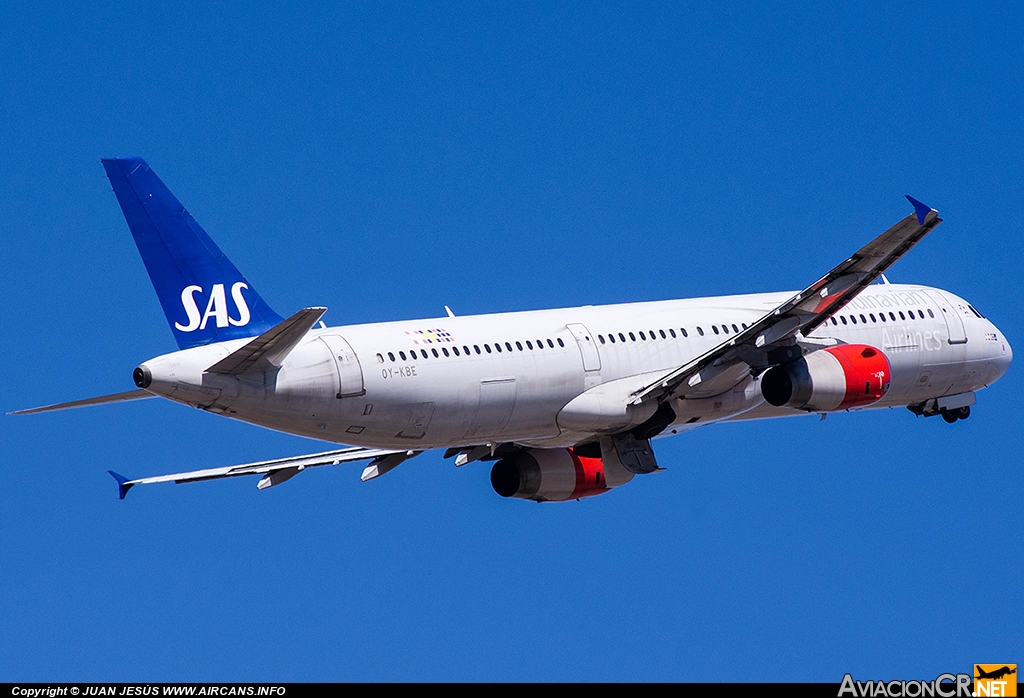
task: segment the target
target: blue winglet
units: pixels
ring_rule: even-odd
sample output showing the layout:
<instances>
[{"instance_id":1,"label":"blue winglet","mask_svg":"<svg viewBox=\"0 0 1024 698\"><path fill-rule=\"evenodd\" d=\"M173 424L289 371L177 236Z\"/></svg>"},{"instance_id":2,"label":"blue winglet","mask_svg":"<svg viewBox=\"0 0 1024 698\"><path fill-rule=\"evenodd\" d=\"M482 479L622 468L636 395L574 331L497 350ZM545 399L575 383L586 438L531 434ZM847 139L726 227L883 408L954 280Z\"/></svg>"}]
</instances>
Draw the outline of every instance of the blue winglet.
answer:
<instances>
[{"instance_id":1,"label":"blue winglet","mask_svg":"<svg viewBox=\"0 0 1024 698\"><path fill-rule=\"evenodd\" d=\"M914 207L920 225L924 225L925 218L929 212L933 210L931 207L919 201L908 195L904 195Z\"/></svg>"},{"instance_id":2,"label":"blue winglet","mask_svg":"<svg viewBox=\"0 0 1024 698\"><path fill-rule=\"evenodd\" d=\"M128 491L133 485L129 484L129 479L109 469L108 473L117 481L118 485L119 499L123 501Z\"/></svg>"}]
</instances>

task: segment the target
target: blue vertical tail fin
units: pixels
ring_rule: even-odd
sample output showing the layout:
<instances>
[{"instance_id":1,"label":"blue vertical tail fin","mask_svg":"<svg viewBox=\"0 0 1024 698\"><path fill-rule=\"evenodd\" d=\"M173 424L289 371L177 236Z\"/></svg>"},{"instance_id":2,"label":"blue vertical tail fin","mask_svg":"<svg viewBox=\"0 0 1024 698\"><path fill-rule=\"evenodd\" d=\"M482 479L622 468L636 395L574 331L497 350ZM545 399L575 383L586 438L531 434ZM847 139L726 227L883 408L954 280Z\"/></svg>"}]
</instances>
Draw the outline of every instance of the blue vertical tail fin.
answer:
<instances>
[{"instance_id":1,"label":"blue vertical tail fin","mask_svg":"<svg viewBox=\"0 0 1024 698\"><path fill-rule=\"evenodd\" d=\"M102 162L176 340L181 349L222 341L259 335L283 320L270 308L238 270L142 158L113 158Z\"/></svg>"}]
</instances>

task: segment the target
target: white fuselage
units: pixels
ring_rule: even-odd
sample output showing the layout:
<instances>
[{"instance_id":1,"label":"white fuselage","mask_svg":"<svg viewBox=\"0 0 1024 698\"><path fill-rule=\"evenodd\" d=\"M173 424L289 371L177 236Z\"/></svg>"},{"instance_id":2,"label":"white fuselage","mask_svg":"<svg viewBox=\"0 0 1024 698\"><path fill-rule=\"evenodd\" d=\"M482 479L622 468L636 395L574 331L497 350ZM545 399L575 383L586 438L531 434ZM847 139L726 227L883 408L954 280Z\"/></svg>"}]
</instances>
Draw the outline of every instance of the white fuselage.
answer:
<instances>
[{"instance_id":1,"label":"white fuselage","mask_svg":"<svg viewBox=\"0 0 1024 698\"><path fill-rule=\"evenodd\" d=\"M250 377L204 373L205 369L251 340L246 339L207 345L155 358L144 365L154 376L149 391L171 399L273 429L328 441L371 447L423 449L512 442L544 448L569 447L638 420L616 422L615 410L625 410L623 397L721 343L791 297L793 292L772 293L419 320L314 329L276 372ZM891 365L891 387L873 407L903 406L938 397L975 391L995 381L1007 370L1013 353L1004 335L960 298L945 291L914 285L872 285L807 338L869 345L882 350ZM806 412L765 404L758 383L745 368L732 378L716 381L706 392L671 401L677 418L665 433L674 433L716 421L790 416ZM592 410L581 414L565 407L588 390L589 406L604 400L609 413L593 419Z\"/></svg>"}]
</instances>

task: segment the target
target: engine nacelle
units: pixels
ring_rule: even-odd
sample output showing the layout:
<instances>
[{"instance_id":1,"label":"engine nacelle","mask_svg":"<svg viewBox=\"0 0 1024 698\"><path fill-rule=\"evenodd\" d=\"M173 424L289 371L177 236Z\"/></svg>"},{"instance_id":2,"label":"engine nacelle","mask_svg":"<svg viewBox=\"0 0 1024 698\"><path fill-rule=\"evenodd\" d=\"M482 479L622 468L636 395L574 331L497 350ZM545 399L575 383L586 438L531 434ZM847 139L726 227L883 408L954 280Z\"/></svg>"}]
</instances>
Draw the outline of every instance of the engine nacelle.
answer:
<instances>
[{"instance_id":1,"label":"engine nacelle","mask_svg":"<svg viewBox=\"0 0 1024 698\"><path fill-rule=\"evenodd\" d=\"M774 406L826 412L866 406L878 401L888 392L891 379L890 365L884 354L876 348L861 344L847 344L815 351L793 362L771 368L762 376L761 389L766 402Z\"/></svg>"},{"instance_id":2,"label":"engine nacelle","mask_svg":"<svg viewBox=\"0 0 1024 698\"><path fill-rule=\"evenodd\" d=\"M491 482L495 492L504 497L511 497L541 501L563 501L599 495L632 479L633 475L619 463L607 462L601 458L578 456L572 448L564 449L528 449L497 461L491 470Z\"/></svg>"}]
</instances>

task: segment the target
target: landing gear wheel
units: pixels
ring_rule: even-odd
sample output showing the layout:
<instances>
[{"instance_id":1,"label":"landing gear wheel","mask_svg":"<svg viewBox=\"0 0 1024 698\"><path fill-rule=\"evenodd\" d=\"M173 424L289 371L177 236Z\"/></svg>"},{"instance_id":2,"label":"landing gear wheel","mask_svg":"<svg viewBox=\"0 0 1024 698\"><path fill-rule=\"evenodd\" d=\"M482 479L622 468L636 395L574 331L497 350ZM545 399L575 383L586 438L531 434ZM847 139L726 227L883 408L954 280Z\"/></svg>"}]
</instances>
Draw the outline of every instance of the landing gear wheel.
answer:
<instances>
[{"instance_id":1,"label":"landing gear wheel","mask_svg":"<svg viewBox=\"0 0 1024 698\"><path fill-rule=\"evenodd\" d=\"M952 424L956 422L958 418L954 412L944 410L940 413L945 422Z\"/></svg>"},{"instance_id":2,"label":"landing gear wheel","mask_svg":"<svg viewBox=\"0 0 1024 698\"><path fill-rule=\"evenodd\" d=\"M962 420L966 419L970 416L971 412L970 406L965 406L952 411L957 418Z\"/></svg>"}]
</instances>

